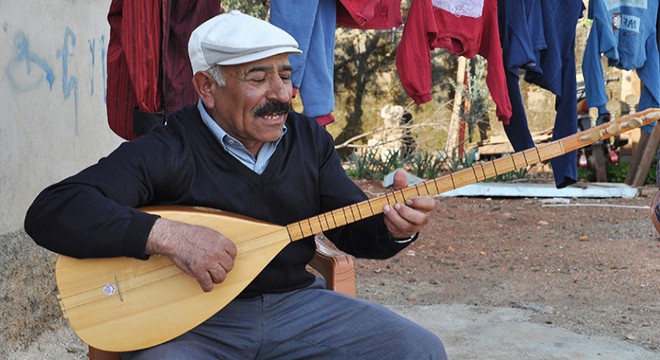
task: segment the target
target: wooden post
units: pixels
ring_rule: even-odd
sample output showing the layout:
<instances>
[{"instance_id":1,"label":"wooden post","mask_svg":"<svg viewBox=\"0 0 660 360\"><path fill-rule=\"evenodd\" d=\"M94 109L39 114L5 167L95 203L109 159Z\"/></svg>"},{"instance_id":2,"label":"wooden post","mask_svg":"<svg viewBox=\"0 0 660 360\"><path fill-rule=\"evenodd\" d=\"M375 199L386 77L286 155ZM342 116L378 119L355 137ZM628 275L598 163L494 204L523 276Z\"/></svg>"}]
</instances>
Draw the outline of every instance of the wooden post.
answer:
<instances>
[{"instance_id":1,"label":"wooden post","mask_svg":"<svg viewBox=\"0 0 660 360\"><path fill-rule=\"evenodd\" d=\"M448 135L445 147L445 152L449 154L456 150L458 143L458 138L460 122L460 109L463 99L463 90L467 66L467 59L461 55L458 59L458 66L456 82L456 88L451 118L448 130Z\"/></svg>"},{"instance_id":2,"label":"wooden post","mask_svg":"<svg viewBox=\"0 0 660 360\"><path fill-rule=\"evenodd\" d=\"M637 187L643 186L644 185L653 159L658 150L658 147L660 143L660 126L656 125L648 138L648 141L645 147L640 152L642 153L631 185Z\"/></svg>"},{"instance_id":3,"label":"wooden post","mask_svg":"<svg viewBox=\"0 0 660 360\"><path fill-rule=\"evenodd\" d=\"M631 162L624 183L632 186L635 177L638 170L641 158L645 151L650 135L650 134L642 131L640 135L639 142L634 146L633 151ZM639 131L638 129L634 131Z\"/></svg>"}]
</instances>

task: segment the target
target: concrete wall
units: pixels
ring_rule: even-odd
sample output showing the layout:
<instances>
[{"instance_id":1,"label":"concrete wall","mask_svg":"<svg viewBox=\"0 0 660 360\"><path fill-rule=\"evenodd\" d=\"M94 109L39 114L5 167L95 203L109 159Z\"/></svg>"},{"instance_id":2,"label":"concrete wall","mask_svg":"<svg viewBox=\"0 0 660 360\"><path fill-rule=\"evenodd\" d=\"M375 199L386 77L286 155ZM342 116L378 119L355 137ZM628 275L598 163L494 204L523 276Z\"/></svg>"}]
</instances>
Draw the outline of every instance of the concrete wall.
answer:
<instances>
[{"instance_id":1,"label":"concrete wall","mask_svg":"<svg viewBox=\"0 0 660 360\"><path fill-rule=\"evenodd\" d=\"M26 209L41 189L93 163L118 145L122 140L108 128L105 106L106 80L106 55L109 37L109 26L106 19L110 1L106 0L0 0L0 127L0 234L20 230Z\"/></svg>"}]
</instances>

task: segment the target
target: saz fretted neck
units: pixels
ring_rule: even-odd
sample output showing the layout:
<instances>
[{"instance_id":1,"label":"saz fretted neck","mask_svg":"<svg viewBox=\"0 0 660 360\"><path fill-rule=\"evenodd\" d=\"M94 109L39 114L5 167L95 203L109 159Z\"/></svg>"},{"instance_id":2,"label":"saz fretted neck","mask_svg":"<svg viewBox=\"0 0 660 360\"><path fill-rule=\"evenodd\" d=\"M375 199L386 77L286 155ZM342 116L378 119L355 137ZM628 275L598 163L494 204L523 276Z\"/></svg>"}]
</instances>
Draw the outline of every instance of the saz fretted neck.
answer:
<instances>
[{"instance_id":1,"label":"saz fretted neck","mask_svg":"<svg viewBox=\"0 0 660 360\"><path fill-rule=\"evenodd\" d=\"M613 122L606 123L574 135L483 163L408 187L402 190L394 191L385 195L321 214L317 216L294 223L286 226L293 241L347 224L381 213L384 206L402 202L413 197L428 195L433 196L516 170L528 167L557 157L619 134L657 121L660 116L660 109L648 109L646 111L623 117Z\"/></svg>"}]
</instances>

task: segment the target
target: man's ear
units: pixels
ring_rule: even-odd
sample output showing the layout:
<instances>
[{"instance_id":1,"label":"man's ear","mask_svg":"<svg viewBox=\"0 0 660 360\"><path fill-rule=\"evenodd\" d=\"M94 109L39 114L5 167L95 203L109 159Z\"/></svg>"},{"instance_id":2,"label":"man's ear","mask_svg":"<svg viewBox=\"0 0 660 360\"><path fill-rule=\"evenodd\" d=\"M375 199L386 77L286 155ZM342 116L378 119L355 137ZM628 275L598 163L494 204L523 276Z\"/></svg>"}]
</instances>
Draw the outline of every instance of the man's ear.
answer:
<instances>
[{"instance_id":1,"label":"man's ear","mask_svg":"<svg viewBox=\"0 0 660 360\"><path fill-rule=\"evenodd\" d=\"M211 76L211 75L203 71L199 71L193 76L192 81L195 88L198 94L204 105L208 108L214 108L214 100L212 92L212 88L215 82Z\"/></svg>"}]
</instances>

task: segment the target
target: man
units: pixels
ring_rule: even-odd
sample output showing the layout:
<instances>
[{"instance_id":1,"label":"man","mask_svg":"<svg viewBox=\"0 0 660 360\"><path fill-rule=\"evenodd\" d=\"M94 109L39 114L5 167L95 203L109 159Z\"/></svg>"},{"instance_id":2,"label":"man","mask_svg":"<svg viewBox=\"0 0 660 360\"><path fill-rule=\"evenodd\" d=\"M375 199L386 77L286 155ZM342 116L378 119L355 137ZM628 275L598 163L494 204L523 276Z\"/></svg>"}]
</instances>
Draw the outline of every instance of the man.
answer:
<instances>
[{"instance_id":1,"label":"man","mask_svg":"<svg viewBox=\"0 0 660 360\"><path fill-rule=\"evenodd\" d=\"M182 270L197 280L204 291L210 291L230 273L237 250L232 240L210 229L162 219L135 209L147 205L193 205L217 208L272 223L284 225L366 199L365 195L346 177L329 134L311 118L289 111L292 90L288 54L299 52L296 41L285 32L264 21L234 11L211 19L193 31L188 48L200 101L169 116L167 125L120 147L97 164L43 191L28 211L24 227L37 243L58 253L79 257L133 256L141 259L156 253L169 256ZM316 250L312 237L289 244L235 300L196 328L168 342L149 349L122 354L124 359L353 359L446 359L442 343L433 334L380 306L329 291L304 268ZM384 213L325 233L340 249L361 257L384 258L396 254L416 238L436 203L432 197L420 197L384 209ZM396 183L406 183L405 175L399 173Z\"/></svg>"}]
</instances>

